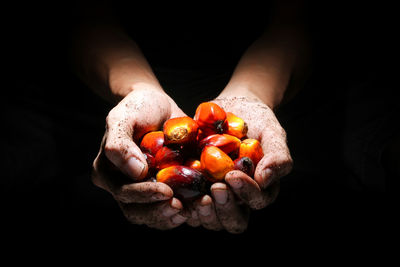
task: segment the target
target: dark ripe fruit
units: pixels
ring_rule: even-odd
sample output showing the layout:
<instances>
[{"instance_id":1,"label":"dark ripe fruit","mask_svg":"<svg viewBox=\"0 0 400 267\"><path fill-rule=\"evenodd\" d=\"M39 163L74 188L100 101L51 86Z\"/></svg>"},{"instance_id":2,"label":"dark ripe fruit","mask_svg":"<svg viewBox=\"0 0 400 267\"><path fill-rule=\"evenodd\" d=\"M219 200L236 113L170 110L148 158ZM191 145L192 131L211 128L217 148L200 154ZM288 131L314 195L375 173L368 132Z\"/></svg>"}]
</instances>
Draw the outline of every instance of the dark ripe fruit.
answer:
<instances>
[{"instance_id":1,"label":"dark ripe fruit","mask_svg":"<svg viewBox=\"0 0 400 267\"><path fill-rule=\"evenodd\" d=\"M158 151L159 150L163 147L164 143L164 133L161 131L153 131L155 132L150 132L145 135L142 140L140 144L140 149L144 152L148 153L154 156L155 156Z\"/></svg>"},{"instance_id":2,"label":"dark ripe fruit","mask_svg":"<svg viewBox=\"0 0 400 267\"><path fill-rule=\"evenodd\" d=\"M157 169L163 169L172 166L178 165L182 165L184 161L180 150L171 148L169 147L162 147L157 153L155 157L155 160Z\"/></svg>"},{"instance_id":3,"label":"dark ripe fruit","mask_svg":"<svg viewBox=\"0 0 400 267\"><path fill-rule=\"evenodd\" d=\"M153 156L149 153L143 153L144 157L145 156L148 166L149 170L151 168L156 168L156 164L155 157Z\"/></svg>"},{"instance_id":4,"label":"dark ripe fruit","mask_svg":"<svg viewBox=\"0 0 400 267\"><path fill-rule=\"evenodd\" d=\"M207 183L204 175L200 172L192 168L184 166L170 166L172 167L165 168L159 171L156 176L157 182L162 182L170 186L174 193L174 196L182 200L191 200L195 198L205 194L207 189Z\"/></svg>"},{"instance_id":5,"label":"dark ripe fruit","mask_svg":"<svg viewBox=\"0 0 400 267\"><path fill-rule=\"evenodd\" d=\"M198 124L200 128L206 136L213 134L222 134L227 128L226 117L226 113L221 107L214 103L210 102L204 102L197 107L194 119Z\"/></svg>"},{"instance_id":6,"label":"dark ripe fruit","mask_svg":"<svg viewBox=\"0 0 400 267\"><path fill-rule=\"evenodd\" d=\"M246 136L248 129L247 123L242 119L238 117L232 113L230 112L226 112L227 116L226 120L228 125L227 131L226 129L225 133L236 137L240 139Z\"/></svg>"},{"instance_id":7,"label":"dark ripe fruit","mask_svg":"<svg viewBox=\"0 0 400 267\"><path fill-rule=\"evenodd\" d=\"M212 146L206 146L203 150L201 154L201 160L200 158L202 168L205 173L211 178L211 182L220 181L224 179L226 173L234 169L234 164L231 158L219 148Z\"/></svg>"},{"instance_id":8,"label":"dark ripe fruit","mask_svg":"<svg viewBox=\"0 0 400 267\"><path fill-rule=\"evenodd\" d=\"M233 136L226 134L215 134L207 137L200 141L199 146L200 150L207 146L213 146L217 147L223 151L227 154L233 157L237 156L238 154L241 143L240 139L237 138Z\"/></svg>"},{"instance_id":9,"label":"dark ripe fruit","mask_svg":"<svg viewBox=\"0 0 400 267\"><path fill-rule=\"evenodd\" d=\"M173 118L168 120L164 123L163 130L166 145L167 144L178 144L182 145L196 142L198 131L198 126L196 121L189 117L181 117L177 118Z\"/></svg>"},{"instance_id":10,"label":"dark ripe fruit","mask_svg":"<svg viewBox=\"0 0 400 267\"><path fill-rule=\"evenodd\" d=\"M239 158L244 157L249 157L253 162L256 167L258 163L261 160L264 155L261 145L259 141L255 139L246 139L244 140L243 140L240 146L239 153Z\"/></svg>"},{"instance_id":11,"label":"dark ripe fruit","mask_svg":"<svg viewBox=\"0 0 400 267\"><path fill-rule=\"evenodd\" d=\"M236 159L234 162L234 168L235 170L239 170L247 174L248 176L253 177L254 175L255 168L252 160L248 157L243 157Z\"/></svg>"},{"instance_id":12,"label":"dark ripe fruit","mask_svg":"<svg viewBox=\"0 0 400 267\"><path fill-rule=\"evenodd\" d=\"M146 159L148 167L148 172L146 176L148 179L156 174L156 162L155 157L148 153L143 153L143 154Z\"/></svg>"}]
</instances>

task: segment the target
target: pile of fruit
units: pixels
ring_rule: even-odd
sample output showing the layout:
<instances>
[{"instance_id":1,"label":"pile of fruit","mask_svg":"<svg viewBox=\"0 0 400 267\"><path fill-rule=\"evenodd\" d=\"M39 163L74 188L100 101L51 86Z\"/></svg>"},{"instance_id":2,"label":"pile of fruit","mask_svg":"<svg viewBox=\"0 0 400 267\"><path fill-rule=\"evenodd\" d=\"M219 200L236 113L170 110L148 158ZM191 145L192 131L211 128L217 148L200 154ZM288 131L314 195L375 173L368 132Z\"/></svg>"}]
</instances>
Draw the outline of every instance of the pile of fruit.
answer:
<instances>
[{"instance_id":1,"label":"pile of fruit","mask_svg":"<svg viewBox=\"0 0 400 267\"><path fill-rule=\"evenodd\" d=\"M140 142L140 147L146 158L149 168L147 179L152 179L156 176L156 181L165 183L171 187L174 192L174 196L182 200L193 199L204 194L207 194L211 183L222 182L227 172L234 170L241 170L252 178L256 166L263 156L263 150L258 140L247 138L247 124L240 118L229 112L225 112L220 106L211 102L204 102L197 107L194 119L187 117L171 118L164 123L162 131L155 131L147 133Z\"/></svg>"}]
</instances>

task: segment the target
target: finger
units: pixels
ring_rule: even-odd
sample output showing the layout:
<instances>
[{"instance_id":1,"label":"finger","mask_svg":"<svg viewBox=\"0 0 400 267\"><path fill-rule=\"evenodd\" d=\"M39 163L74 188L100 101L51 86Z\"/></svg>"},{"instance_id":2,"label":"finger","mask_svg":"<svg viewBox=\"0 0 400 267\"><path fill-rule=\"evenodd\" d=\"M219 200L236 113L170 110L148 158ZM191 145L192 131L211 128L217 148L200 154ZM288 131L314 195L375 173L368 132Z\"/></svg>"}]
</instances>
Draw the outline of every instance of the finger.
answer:
<instances>
[{"instance_id":1,"label":"finger","mask_svg":"<svg viewBox=\"0 0 400 267\"><path fill-rule=\"evenodd\" d=\"M99 155L96 159L93 166L92 179L93 183L98 186L109 192L119 201L125 203L149 203L169 199L174 195L172 190L167 184L156 182L148 182L130 183L133 181L128 178L117 170L114 170L106 165L111 164L105 156Z\"/></svg>"},{"instance_id":2,"label":"finger","mask_svg":"<svg viewBox=\"0 0 400 267\"><path fill-rule=\"evenodd\" d=\"M264 191L260 189L259 185L250 177L244 173L240 171L231 171L225 175L225 180L235 194L239 198L252 209L261 209L269 205L272 201L271 197L268 191Z\"/></svg>"},{"instance_id":3,"label":"finger","mask_svg":"<svg viewBox=\"0 0 400 267\"><path fill-rule=\"evenodd\" d=\"M173 192L171 188L167 185L163 183L157 182L142 182L136 183L126 184L115 190L113 194L116 199L122 202L127 203L146 203L159 201L169 199L173 196Z\"/></svg>"},{"instance_id":4,"label":"finger","mask_svg":"<svg viewBox=\"0 0 400 267\"><path fill-rule=\"evenodd\" d=\"M282 127L273 127L270 129L264 130L261 137L261 144L264 152L264 156L257 165L256 168L254 178L258 185L263 189L267 188L269 184L278 179L286 175L291 171L293 163L289 150L287 146L286 138L286 134Z\"/></svg>"},{"instance_id":5,"label":"finger","mask_svg":"<svg viewBox=\"0 0 400 267\"><path fill-rule=\"evenodd\" d=\"M147 224L148 227L160 230L167 230L175 228L183 224L187 219L187 218L178 213L170 218L164 221L159 221L161 222Z\"/></svg>"},{"instance_id":6,"label":"finger","mask_svg":"<svg viewBox=\"0 0 400 267\"><path fill-rule=\"evenodd\" d=\"M212 196L215 201L215 206L217 215L221 224L228 232L233 233L240 233L246 230L248 223L248 211L245 209L238 206L235 199L233 194L226 184L220 183L214 183L211 188Z\"/></svg>"},{"instance_id":7,"label":"finger","mask_svg":"<svg viewBox=\"0 0 400 267\"><path fill-rule=\"evenodd\" d=\"M212 199L210 196L206 195L199 199L195 204L198 216L202 226L207 229L217 231L222 229L222 226L217 217L214 204Z\"/></svg>"},{"instance_id":8,"label":"finger","mask_svg":"<svg viewBox=\"0 0 400 267\"><path fill-rule=\"evenodd\" d=\"M196 209L194 204L192 203L187 203L185 213L186 213L188 218L186 222L189 226L194 227L198 227L202 224L201 223L199 219L198 213Z\"/></svg>"},{"instance_id":9,"label":"finger","mask_svg":"<svg viewBox=\"0 0 400 267\"><path fill-rule=\"evenodd\" d=\"M179 225L173 222L171 219L183 210L182 204L177 198L173 198L168 201L164 201L160 203L140 204L131 204L119 203L122 210L124 214L128 221L134 224L145 224L152 227L161 229L162 228L173 228Z\"/></svg>"},{"instance_id":10,"label":"finger","mask_svg":"<svg viewBox=\"0 0 400 267\"><path fill-rule=\"evenodd\" d=\"M272 183L282 177L288 174L292 169L293 162L289 154L281 153L283 154L277 153L279 154L268 154L263 157L257 165L255 172L254 179L262 189L266 189Z\"/></svg>"},{"instance_id":11,"label":"finger","mask_svg":"<svg viewBox=\"0 0 400 267\"><path fill-rule=\"evenodd\" d=\"M173 215L167 219L163 221L159 221L155 223L151 223L147 224L149 227L154 228L160 230L166 230L175 228L181 225L186 222L189 218L190 217L187 213L186 210L181 208L179 213L175 214L171 214Z\"/></svg>"},{"instance_id":12,"label":"finger","mask_svg":"<svg viewBox=\"0 0 400 267\"><path fill-rule=\"evenodd\" d=\"M117 109L113 109L109 114L106 121L107 135L104 146L104 151L107 158L119 169L125 174L136 180L141 180L146 176L148 168L146 160L139 147L134 142L132 138L134 130L135 120L133 116L126 116L126 112L122 112Z\"/></svg>"}]
</instances>

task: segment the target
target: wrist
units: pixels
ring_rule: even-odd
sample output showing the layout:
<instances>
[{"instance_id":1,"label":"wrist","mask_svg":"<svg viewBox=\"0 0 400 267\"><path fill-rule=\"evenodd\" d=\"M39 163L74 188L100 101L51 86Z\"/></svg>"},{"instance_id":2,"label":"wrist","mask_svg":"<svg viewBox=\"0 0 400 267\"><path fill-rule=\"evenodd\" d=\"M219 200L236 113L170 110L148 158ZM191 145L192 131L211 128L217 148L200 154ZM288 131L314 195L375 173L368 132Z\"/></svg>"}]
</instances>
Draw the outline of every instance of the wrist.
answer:
<instances>
[{"instance_id":1,"label":"wrist","mask_svg":"<svg viewBox=\"0 0 400 267\"><path fill-rule=\"evenodd\" d=\"M122 99L127 95L134 90L153 90L163 92L163 90L157 79L151 70L143 69L138 67L137 62L133 59L124 59L119 62L115 64L109 69L108 78L108 84L111 92L116 99Z\"/></svg>"},{"instance_id":2,"label":"wrist","mask_svg":"<svg viewBox=\"0 0 400 267\"><path fill-rule=\"evenodd\" d=\"M248 85L235 85L233 86L228 84L228 85L221 93L216 99L223 98L243 98L248 100L252 102L260 102L268 106L269 108L273 109L280 104L282 98L276 97L272 92L274 91L267 88L261 89L257 89Z\"/></svg>"}]
</instances>

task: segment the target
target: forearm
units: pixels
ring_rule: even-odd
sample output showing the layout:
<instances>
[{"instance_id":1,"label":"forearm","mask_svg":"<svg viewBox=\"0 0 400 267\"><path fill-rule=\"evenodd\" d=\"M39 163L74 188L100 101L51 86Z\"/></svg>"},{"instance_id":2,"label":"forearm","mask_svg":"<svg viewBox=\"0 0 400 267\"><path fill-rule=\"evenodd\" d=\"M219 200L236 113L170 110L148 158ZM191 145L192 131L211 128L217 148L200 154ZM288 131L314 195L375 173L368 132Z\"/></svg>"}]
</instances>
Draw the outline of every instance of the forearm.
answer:
<instances>
[{"instance_id":1,"label":"forearm","mask_svg":"<svg viewBox=\"0 0 400 267\"><path fill-rule=\"evenodd\" d=\"M106 99L112 102L118 101L124 97L136 87L142 86L144 84L149 85L153 88L162 90L150 66L136 43L132 40L116 25L111 23L98 25L97 24L87 23L80 28L76 38L73 53L73 66L77 74L92 90Z\"/></svg>"},{"instance_id":2,"label":"forearm","mask_svg":"<svg viewBox=\"0 0 400 267\"><path fill-rule=\"evenodd\" d=\"M304 65L304 56L306 53L306 49L304 33L304 27L298 15L293 13L293 6L290 10L284 9L278 10L273 21L267 31L255 42L249 47L239 62L228 84L220 96L247 96L256 97L272 108L277 107L285 97L290 79L295 69Z\"/></svg>"}]
</instances>

